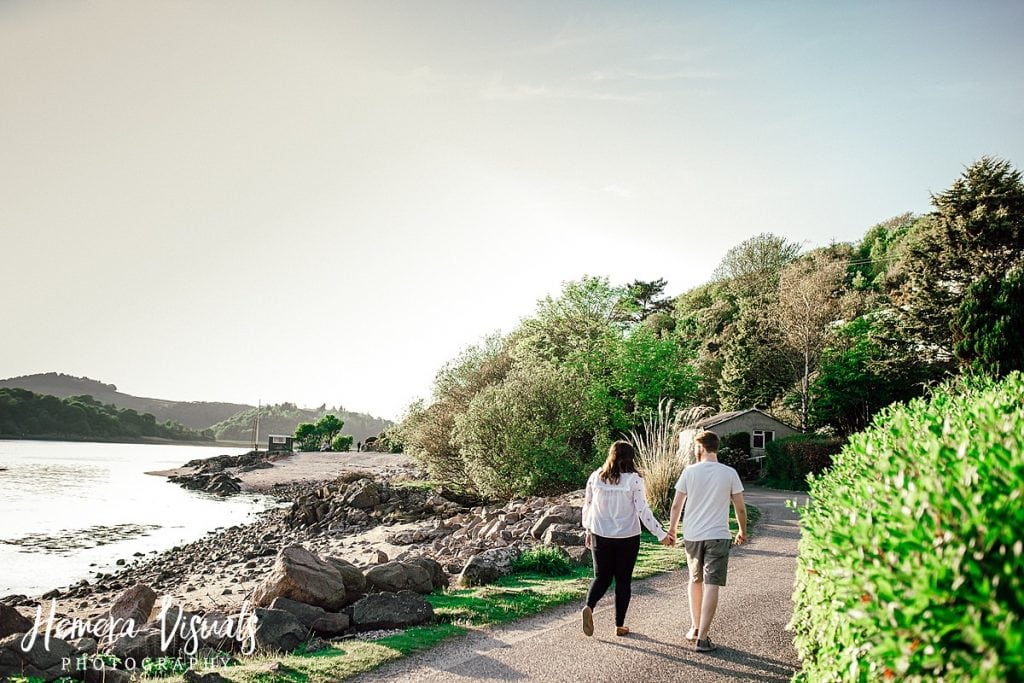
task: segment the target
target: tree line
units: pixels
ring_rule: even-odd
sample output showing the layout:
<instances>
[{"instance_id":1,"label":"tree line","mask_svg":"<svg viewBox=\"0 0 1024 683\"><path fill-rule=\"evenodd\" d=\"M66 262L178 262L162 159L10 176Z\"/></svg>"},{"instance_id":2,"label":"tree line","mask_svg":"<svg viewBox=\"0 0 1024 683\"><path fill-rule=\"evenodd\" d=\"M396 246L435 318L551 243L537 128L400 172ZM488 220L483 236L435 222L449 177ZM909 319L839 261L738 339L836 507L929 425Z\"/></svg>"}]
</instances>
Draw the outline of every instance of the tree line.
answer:
<instances>
[{"instance_id":1,"label":"tree line","mask_svg":"<svg viewBox=\"0 0 1024 683\"><path fill-rule=\"evenodd\" d=\"M105 439L123 439L134 440L149 437L179 441L212 441L214 436L211 430L196 431L170 421L161 423L151 414L138 412L132 409L122 409L110 404L104 404L90 396L74 396L62 399L17 388L0 388L0 436L11 438L28 437Z\"/></svg>"},{"instance_id":2,"label":"tree line","mask_svg":"<svg viewBox=\"0 0 1024 683\"><path fill-rule=\"evenodd\" d=\"M452 487L500 498L578 487L612 440L622 437L655 412L661 399L673 399L677 405L705 405L721 411L760 407L805 430L846 436L865 428L882 407L922 395L936 382L964 372L1000 376L1024 367L1024 187L1021 173L1006 160L984 157L967 168L950 187L932 197L933 211L922 215L902 214L871 227L859 242L834 244L808 251L778 235L761 233L728 250L709 283L668 298L665 279L614 286L607 278L587 276L565 284L559 296L539 300L535 312L508 334L496 335L468 348L438 372L430 398L414 403L392 436L438 480Z\"/></svg>"}]
</instances>

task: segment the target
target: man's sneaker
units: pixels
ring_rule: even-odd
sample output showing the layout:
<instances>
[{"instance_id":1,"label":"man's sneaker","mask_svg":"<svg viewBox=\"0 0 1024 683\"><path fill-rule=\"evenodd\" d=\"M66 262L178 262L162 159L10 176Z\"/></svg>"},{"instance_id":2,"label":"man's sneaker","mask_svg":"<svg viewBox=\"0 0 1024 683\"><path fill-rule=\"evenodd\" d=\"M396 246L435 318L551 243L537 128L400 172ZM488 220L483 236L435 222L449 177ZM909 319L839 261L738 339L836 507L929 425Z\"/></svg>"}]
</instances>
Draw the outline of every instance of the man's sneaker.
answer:
<instances>
[{"instance_id":1,"label":"man's sneaker","mask_svg":"<svg viewBox=\"0 0 1024 683\"><path fill-rule=\"evenodd\" d=\"M685 636L686 640L691 641L691 642L697 640L698 636L698 629L695 627L689 630Z\"/></svg>"},{"instance_id":2,"label":"man's sneaker","mask_svg":"<svg viewBox=\"0 0 1024 683\"><path fill-rule=\"evenodd\" d=\"M587 636L592 636L594 631L593 612L589 606L585 606L582 611L583 633Z\"/></svg>"},{"instance_id":3,"label":"man's sneaker","mask_svg":"<svg viewBox=\"0 0 1024 683\"><path fill-rule=\"evenodd\" d=\"M709 637L702 639L698 639L696 642L696 652L709 652L715 650L717 646L713 644Z\"/></svg>"}]
</instances>

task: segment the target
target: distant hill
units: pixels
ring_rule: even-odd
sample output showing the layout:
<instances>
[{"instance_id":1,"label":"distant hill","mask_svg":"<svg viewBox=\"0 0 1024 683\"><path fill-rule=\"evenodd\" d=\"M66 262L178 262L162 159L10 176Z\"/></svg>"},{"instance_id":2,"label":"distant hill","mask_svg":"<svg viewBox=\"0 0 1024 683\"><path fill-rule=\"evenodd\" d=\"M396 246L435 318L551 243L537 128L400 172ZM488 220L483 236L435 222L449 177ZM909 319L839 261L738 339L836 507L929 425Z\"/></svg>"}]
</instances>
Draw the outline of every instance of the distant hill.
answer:
<instances>
[{"instance_id":1,"label":"distant hill","mask_svg":"<svg viewBox=\"0 0 1024 683\"><path fill-rule=\"evenodd\" d=\"M56 373L44 373L0 380L0 388L18 388L63 399L74 396L90 396L98 402L153 415L159 422L172 421L194 430L212 429L218 440L250 441L256 407L251 405L219 402L184 402L134 396L119 392L116 386L88 378ZM315 409L303 409L289 403L262 407L260 431L262 444L267 434L292 434L299 422L314 422L329 412L338 416L345 424L342 433L354 435L355 441L363 441L370 436L375 436L392 425L390 421L364 414L350 412L340 408L328 409L325 405Z\"/></svg>"},{"instance_id":2,"label":"distant hill","mask_svg":"<svg viewBox=\"0 0 1024 683\"><path fill-rule=\"evenodd\" d=\"M367 437L375 436L392 425L390 421L359 413L353 413L340 408L329 408L325 406L314 409L302 409L289 402L275 405L263 406L260 410L260 427L261 443L264 443L268 434L293 434L297 425L302 422L315 422L325 414L332 413L345 423L341 434L353 436L355 442L365 441ZM212 429L218 440L248 441L251 436L257 409L252 407L214 425Z\"/></svg>"},{"instance_id":3,"label":"distant hill","mask_svg":"<svg viewBox=\"0 0 1024 683\"><path fill-rule=\"evenodd\" d=\"M89 378L72 376L58 373L45 373L0 380L0 388L21 388L38 394L51 395L62 399L74 396L91 396L102 404L112 404L118 407L151 414L161 422L169 420L195 430L203 430L253 406L219 402L183 402L133 396L119 392L114 384L106 384Z\"/></svg>"}]
</instances>

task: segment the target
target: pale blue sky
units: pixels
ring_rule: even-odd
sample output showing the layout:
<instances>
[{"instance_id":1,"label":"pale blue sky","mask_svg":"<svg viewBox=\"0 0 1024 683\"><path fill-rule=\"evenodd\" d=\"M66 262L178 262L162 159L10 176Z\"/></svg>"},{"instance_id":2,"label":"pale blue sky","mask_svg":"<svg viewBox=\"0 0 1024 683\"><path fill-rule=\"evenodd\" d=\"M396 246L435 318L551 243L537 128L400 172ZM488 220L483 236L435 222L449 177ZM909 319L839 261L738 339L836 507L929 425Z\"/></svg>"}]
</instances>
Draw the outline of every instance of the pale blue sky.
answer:
<instances>
[{"instance_id":1,"label":"pale blue sky","mask_svg":"<svg viewBox=\"0 0 1024 683\"><path fill-rule=\"evenodd\" d=\"M467 344L496 329L508 329L565 280L601 273L618 282L665 277L673 294L705 282L726 250L758 232L773 231L809 246L858 239L870 225L904 211L927 211L930 192L942 190L973 160L990 153L1024 165L1024 3L747 3L129 2L16 2L0 1L0 272L6 333L0 343L0 377L55 370L102 379L132 393L180 399L330 403L395 418L412 398L427 394L435 370Z\"/></svg>"}]
</instances>

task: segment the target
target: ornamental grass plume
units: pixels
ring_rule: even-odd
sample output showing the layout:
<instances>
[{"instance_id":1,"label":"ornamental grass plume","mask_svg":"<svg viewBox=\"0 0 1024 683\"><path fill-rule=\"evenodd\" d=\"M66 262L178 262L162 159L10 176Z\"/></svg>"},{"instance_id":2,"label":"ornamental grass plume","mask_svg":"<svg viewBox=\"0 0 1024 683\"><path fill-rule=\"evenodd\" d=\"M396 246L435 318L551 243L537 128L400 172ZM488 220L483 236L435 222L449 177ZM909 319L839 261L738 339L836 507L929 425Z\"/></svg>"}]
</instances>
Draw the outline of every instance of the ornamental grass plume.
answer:
<instances>
[{"instance_id":1,"label":"ornamental grass plume","mask_svg":"<svg viewBox=\"0 0 1024 683\"><path fill-rule=\"evenodd\" d=\"M684 467L694 462L692 447L679 448L679 435L689 426L712 413L712 409L705 406L692 407L676 410L673 399L661 399L656 414L644 419L640 430L631 430L629 440L637 453L637 465L644 478L647 502L656 515L663 517L668 514L674 493L674 485Z\"/></svg>"}]
</instances>

